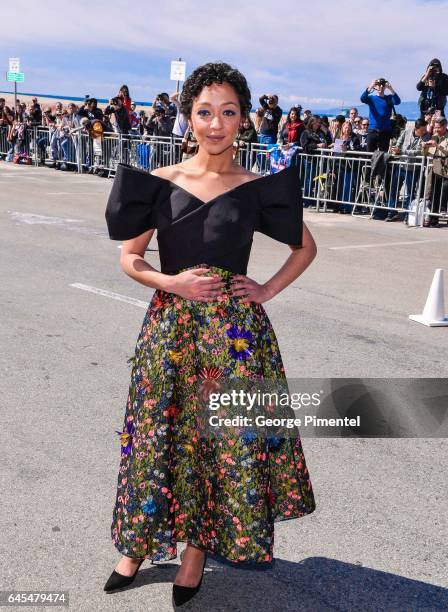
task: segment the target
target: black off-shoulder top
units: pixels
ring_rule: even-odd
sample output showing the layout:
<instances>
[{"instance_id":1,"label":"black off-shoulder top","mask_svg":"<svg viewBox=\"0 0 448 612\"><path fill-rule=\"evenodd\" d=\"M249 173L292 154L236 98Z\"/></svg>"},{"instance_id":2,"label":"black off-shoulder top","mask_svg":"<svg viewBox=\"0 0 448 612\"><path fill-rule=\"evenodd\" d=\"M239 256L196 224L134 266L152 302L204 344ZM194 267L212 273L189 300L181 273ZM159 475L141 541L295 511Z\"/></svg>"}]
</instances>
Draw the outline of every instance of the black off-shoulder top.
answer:
<instances>
[{"instance_id":1,"label":"black off-shoulder top","mask_svg":"<svg viewBox=\"0 0 448 612\"><path fill-rule=\"evenodd\" d=\"M259 231L280 242L298 246L302 246L303 218L303 208L300 178L297 167L290 167L279 172L243 183L205 202L171 181L125 164L119 164L107 204L105 215L110 238L114 240L126 240L134 238L152 228L157 229L157 239L162 273L175 273L181 269L201 264L220 267L238 274L246 274L254 231Z\"/></svg>"}]
</instances>

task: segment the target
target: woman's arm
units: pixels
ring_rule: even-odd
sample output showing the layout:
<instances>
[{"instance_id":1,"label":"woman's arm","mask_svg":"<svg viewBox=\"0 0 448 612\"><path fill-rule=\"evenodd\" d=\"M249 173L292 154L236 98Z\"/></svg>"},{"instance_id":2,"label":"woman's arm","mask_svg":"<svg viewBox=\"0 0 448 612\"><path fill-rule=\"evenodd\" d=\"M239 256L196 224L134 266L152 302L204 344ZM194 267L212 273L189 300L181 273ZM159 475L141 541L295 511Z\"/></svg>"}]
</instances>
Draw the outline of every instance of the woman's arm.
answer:
<instances>
[{"instance_id":1,"label":"woman's arm","mask_svg":"<svg viewBox=\"0 0 448 612\"><path fill-rule=\"evenodd\" d=\"M290 245L292 252L281 268L265 284L260 284L244 275L233 275L232 290L232 295L241 297L245 296L245 300L261 303L271 299L300 276L316 257L317 251L317 247L313 238L305 223L303 223L303 235L301 247Z\"/></svg>"},{"instance_id":2,"label":"woman's arm","mask_svg":"<svg viewBox=\"0 0 448 612\"><path fill-rule=\"evenodd\" d=\"M225 283L219 275L207 276L201 276L208 272L208 268L189 269L174 275L165 274L152 267L144 258L145 252L155 230L151 229L137 237L123 242L121 251L120 262L121 267L126 274L145 286L176 294L187 299L208 302L216 299L224 291Z\"/></svg>"},{"instance_id":3,"label":"woman's arm","mask_svg":"<svg viewBox=\"0 0 448 612\"><path fill-rule=\"evenodd\" d=\"M150 229L139 236L132 239L123 241L122 246L120 260L120 265L123 271L129 276L138 282L149 287L169 291L173 276L164 274L158 271L149 264L144 258L146 249L154 233L155 229Z\"/></svg>"}]
</instances>

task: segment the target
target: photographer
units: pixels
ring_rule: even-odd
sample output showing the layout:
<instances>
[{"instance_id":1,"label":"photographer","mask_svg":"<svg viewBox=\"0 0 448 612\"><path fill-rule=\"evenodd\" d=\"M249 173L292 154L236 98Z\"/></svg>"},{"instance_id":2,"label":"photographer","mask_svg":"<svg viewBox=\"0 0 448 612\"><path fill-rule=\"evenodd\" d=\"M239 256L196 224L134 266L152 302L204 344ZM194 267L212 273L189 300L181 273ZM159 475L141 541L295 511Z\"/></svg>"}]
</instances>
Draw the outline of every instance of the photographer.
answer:
<instances>
[{"instance_id":1,"label":"photographer","mask_svg":"<svg viewBox=\"0 0 448 612\"><path fill-rule=\"evenodd\" d=\"M97 99L86 96L85 102L80 106L77 113L80 118L85 117L91 120L97 119L101 121L103 120L103 114L102 110L97 107Z\"/></svg>"},{"instance_id":2,"label":"photographer","mask_svg":"<svg viewBox=\"0 0 448 612\"><path fill-rule=\"evenodd\" d=\"M123 99L117 96L111 99L109 104L105 110L104 114L109 118L112 114L115 120L111 121L115 132L118 133L127 135L131 128L130 120L129 119L129 115L126 109L123 105Z\"/></svg>"},{"instance_id":3,"label":"photographer","mask_svg":"<svg viewBox=\"0 0 448 612\"><path fill-rule=\"evenodd\" d=\"M394 110L394 105L399 105L401 100L394 90L391 84L382 77L373 81L362 94L360 98L361 102L369 106L369 129L367 141L367 151L372 152L378 149L387 153L392 135L392 128L391 117ZM391 94L385 95L386 88L390 90ZM372 95L373 90L376 94Z\"/></svg>"},{"instance_id":4,"label":"photographer","mask_svg":"<svg viewBox=\"0 0 448 612\"><path fill-rule=\"evenodd\" d=\"M171 141L166 140L167 137L171 137L173 123L171 118L162 106L156 106L147 124L147 132L156 139L153 145L155 154L151 161L155 167L167 165L171 148Z\"/></svg>"},{"instance_id":5,"label":"photographer","mask_svg":"<svg viewBox=\"0 0 448 612\"><path fill-rule=\"evenodd\" d=\"M422 119L427 112L433 113L438 110L443 117L448 93L448 75L443 72L440 60L433 58L421 78L416 85L416 89L421 92L418 102L420 109Z\"/></svg>"},{"instance_id":6,"label":"photographer","mask_svg":"<svg viewBox=\"0 0 448 612\"><path fill-rule=\"evenodd\" d=\"M37 98L33 97L30 107L29 116L30 126L40 126L42 123L42 110Z\"/></svg>"},{"instance_id":7,"label":"photographer","mask_svg":"<svg viewBox=\"0 0 448 612\"><path fill-rule=\"evenodd\" d=\"M154 110L158 108L164 110L164 115L171 123L171 130L172 130L177 113L178 110L176 104L172 101L167 93L164 92L158 95L157 95L153 103Z\"/></svg>"},{"instance_id":8,"label":"photographer","mask_svg":"<svg viewBox=\"0 0 448 612\"><path fill-rule=\"evenodd\" d=\"M277 140L278 127L282 116L282 110L278 105L278 96L271 94L270 95L264 94L259 99L261 105L260 120L258 131L258 143L266 145L275 145ZM266 151L264 150L257 155L257 165L261 174L264 174L268 169L268 157ZM266 146L265 149L270 148Z\"/></svg>"},{"instance_id":9,"label":"photographer","mask_svg":"<svg viewBox=\"0 0 448 612\"><path fill-rule=\"evenodd\" d=\"M114 132L126 137L124 138L120 138L119 142L113 147L112 156L115 160L119 154L120 148L121 146L121 154L119 158L123 163L128 163L130 153L129 148L129 137L127 137L131 128L131 126L128 112L123 105L123 99L117 96L112 98L109 104L104 111L105 117L109 118Z\"/></svg>"},{"instance_id":10,"label":"photographer","mask_svg":"<svg viewBox=\"0 0 448 612\"><path fill-rule=\"evenodd\" d=\"M129 89L127 85L122 85L116 97L120 98L122 102L122 105L128 114L129 116L130 122L131 120L131 114L132 100L130 96Z\"/></svg>"},{"instance_id":11,"label":"photographer","mask_svg":"<svg viewBox=\"0 0 448 612\"><path fill-rule=\"evenodd\" d=\"M172 122L170 116L166 114L166 112L164 108L160 106L155 106L153 113L148 122L147 130L150 135L157 136L161 136L166 137L171 135L172 131Z\"/></svg>"},{"instance_id":12,"label":"photographer","mask_svg":"<svg viewBox=\"0 0 448 612\"><path fill-rule=\"evenodd\" d=\"M263 110L263 114L259 129L259 142L266 144L275 144L277 139L278 128L282 115L282 110L278 105L278 95L269 95L265 94L259 98L260 103Z\"/></svg>"},{"instance_id":13,"label":"photographer","mask_svg":"<svg viewBox=\"0 0 448 612\"><path fill-rule=\"evenodd\" d=\"M52 114L52 110L51 107L47 107L43 113L42 118L42 126L48 128L48 132L43 131L36 141L39 161L38 164L44 166L47 154L47 147L50 143L53 135L56 129L56 116ZM56 167L56 162L52 154L52 158L53 166L51 167Z\"/></svg>"}]
</instances>

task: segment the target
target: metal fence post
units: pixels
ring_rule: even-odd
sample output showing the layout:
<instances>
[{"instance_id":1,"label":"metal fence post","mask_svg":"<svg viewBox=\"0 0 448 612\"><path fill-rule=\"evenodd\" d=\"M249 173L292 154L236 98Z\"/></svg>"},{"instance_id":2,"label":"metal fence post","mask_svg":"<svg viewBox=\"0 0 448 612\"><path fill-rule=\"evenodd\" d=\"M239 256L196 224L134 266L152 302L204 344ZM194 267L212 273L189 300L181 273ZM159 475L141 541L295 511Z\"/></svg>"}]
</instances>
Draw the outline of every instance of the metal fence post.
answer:
<instances>
[{"instance_id":1,"label":"metal fence post","mask_svg":"<svg viewBox=\"0 0 448 612\"><path fill-rule=\"evenodd\" d=\"M320 204L321 183L320 178L317 182L316 206L316 212L319 212ZM318 176L322 176L323 170L323 160L322 153L320 154Z\"/></svg>"},{"instance_id":2,"label":"metal fence post","mask_svg":"<svg viewBox=\"0 0 448 612\"><path fill-rule=\"evenodd\" d=\"M422 159L420 176L419 179L417 195L417 206L416 213L418 210L418 206L420 202L420 197L422 184L424 179L423 205L423 208L420 221L420 227L424 227L424 223L426 204L426 192L428 173L428 169L427 158L425 155Z\"/></svg>"},{"instance_id":3,"label":"metal fence post","mask_svg":"<svg viewBox=\"0 0 448 612\"><path fill-rule=\"evenodd\" d=\"M37 166L39 165L39 155L37 143L37 127L35 124L33 127L33 132L34 152L34 165Z\"/></svg>"},{"instance_id":4,"label":"metal fence post","mask_svg":"<svg viewBox=\"0 0 448 612\"><path fill-rule=\"evenodd\" d=\"M77 169L78 173L82 173L82 138L81 130L77 132L75 136L77 140L76 152L77 160Z\"/></svg>"}]
</instances>

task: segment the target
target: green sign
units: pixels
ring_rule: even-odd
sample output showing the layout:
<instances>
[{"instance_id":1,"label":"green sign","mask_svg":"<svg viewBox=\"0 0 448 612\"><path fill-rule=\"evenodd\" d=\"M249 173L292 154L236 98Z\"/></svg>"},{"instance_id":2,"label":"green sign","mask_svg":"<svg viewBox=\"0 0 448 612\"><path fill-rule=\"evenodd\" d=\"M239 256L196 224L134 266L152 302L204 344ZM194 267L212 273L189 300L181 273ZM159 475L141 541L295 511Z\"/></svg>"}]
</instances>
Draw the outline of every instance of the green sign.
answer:
<instances>
[{"instance_id":1,"label":"green sign","mask_svg":"<svg viewBox=\"0 0 448 612\"><path fill-rule=\"evenodd\" d=\"M22 72L7 72L7 81L18 82L23 82L24 80L24 73Z\"/></svg>"}]
</instances>

